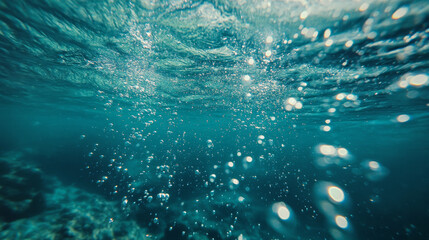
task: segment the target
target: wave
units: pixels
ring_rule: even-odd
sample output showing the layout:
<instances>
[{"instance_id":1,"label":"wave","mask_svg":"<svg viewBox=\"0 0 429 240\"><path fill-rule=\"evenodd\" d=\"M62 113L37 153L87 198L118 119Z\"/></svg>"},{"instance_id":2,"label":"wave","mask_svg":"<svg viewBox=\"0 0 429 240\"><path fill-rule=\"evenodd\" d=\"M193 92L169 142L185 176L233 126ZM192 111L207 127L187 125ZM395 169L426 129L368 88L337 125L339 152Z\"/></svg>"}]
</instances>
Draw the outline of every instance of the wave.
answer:
<instances>
[{"instance_id":1,"label":"wave","mask_svg":"<svg viewBox=\"0 0 429 240\"><path fill-rule=\"evenodd\" d=\"M137 107L164 108L249 111L260 109L271 111L290 108L285 101L291 97L298 100L303 107L291 109L302 114L325 113L334 108L340 112L358 112L394 107L398 104L394 95L401 91L417 91L411 101L426 101L427 81L417 88L395 89L389 88L407 75L427 74L429 49L428 36L429 9L425 1L365 1L343 1L339 3L326 0L320 1L157 1L153 0L131 1L105 1L89 2L76 1L31 1L3 2L0 7L0 51L3 57L0 63L1 102L38 106L58 107L74 109L86 107L87 112L113 105ZM335 98L339 94L351 95L342 102ZM420 112L419 104L410 104L410 108Z\"/></svg>"}]
</instances>

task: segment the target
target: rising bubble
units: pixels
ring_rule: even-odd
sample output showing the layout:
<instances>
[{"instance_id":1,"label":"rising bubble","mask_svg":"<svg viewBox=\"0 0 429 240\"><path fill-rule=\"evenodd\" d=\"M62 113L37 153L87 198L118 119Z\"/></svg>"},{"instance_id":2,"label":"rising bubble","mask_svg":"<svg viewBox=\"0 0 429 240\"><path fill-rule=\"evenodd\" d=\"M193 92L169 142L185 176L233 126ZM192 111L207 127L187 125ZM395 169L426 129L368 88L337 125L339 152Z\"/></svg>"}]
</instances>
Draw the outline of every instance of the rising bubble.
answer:
<instances>
[{"instance_id":1,"label":"rising bubble","mask_svg":"<svg viewBox=\"0 0 429 240\"><path fill-rule=\"evenodd\" d=\"M407 11L408 13L408 8L406 7L402 7L398 9L393 13L392 18L392 19L396 20L401 18L406 15Z\"/></svg>"}]
</instances>

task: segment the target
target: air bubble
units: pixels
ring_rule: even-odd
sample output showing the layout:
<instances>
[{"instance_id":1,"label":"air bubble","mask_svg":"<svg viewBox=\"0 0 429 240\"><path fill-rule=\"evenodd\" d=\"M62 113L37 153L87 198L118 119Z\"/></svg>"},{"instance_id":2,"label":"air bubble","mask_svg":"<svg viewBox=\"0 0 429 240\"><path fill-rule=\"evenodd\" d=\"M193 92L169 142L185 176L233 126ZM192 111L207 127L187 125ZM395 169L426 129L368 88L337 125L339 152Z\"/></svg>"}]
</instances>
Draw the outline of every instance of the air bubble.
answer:
<instances>
[{"instance_id":1,"label":"air bubble","mask_svg":"<svg viewBox=\"0 0 429 240\"><path fill-rule=\"evenodd\" d=\"M367 160L363 162L362 161L361 166L363 174L368 180L373 181L379 181L385 178L389 173L389 171L385 166L378 162L373 160Z\"/></svg>"},{"instance_id":2,"label":"air bubble","mask_svg":"<svg viewBox=\"0 0 429 240\"><path fill-rule=\"evenodd\" d=\"M408 13L408 8L406 7L402 7L398 9L392 14L392 19L396 20L401 18L406 15L407 11Z\"/></svg>"},{"instance_id":3,"label":"air bubble","mask_svg":"<svg viewBox=\"0 0 429 240\"><path fill-rule=\"evenodd\" d=\"M210 148L214 148L214 144L213 144L212 140L208 139L210 140L207 140L207 147Z\"/></svg>"},{"instance_id":4,"label":"air bubble","mask_svg":"<svg viewBox=\"0 0 429 240\"><path fill-rule=\"evenodd\" d=\"M230 180L229 183L229 188L232 190L234 190L238 188L239 184L239 180L238 180L234 178Z\"/></svg>"},{"instance_id":5,"label":"air bubble","mask_svg":"<svg viewBox=\"0 0 429 240\"><path fill-rule=\"evenodd\" d=\"M276 231L281 234L290 236L294 236L296 233L297 224L297 220L293 211L292 208L283 202L277 202L272 205L269 211L268 218L267 220L270 226Z\"/></svg>"},{"instance_id":6,"label":"air bubble","mask_svg":"<svg viewBox=\"0 0 429 240\"><path fill-rule=\"evenodd\" d=\"M209 180L212 184L216 179L216 175L215 174L211 174L209 177Z\"/></svg>"}]
</instances>

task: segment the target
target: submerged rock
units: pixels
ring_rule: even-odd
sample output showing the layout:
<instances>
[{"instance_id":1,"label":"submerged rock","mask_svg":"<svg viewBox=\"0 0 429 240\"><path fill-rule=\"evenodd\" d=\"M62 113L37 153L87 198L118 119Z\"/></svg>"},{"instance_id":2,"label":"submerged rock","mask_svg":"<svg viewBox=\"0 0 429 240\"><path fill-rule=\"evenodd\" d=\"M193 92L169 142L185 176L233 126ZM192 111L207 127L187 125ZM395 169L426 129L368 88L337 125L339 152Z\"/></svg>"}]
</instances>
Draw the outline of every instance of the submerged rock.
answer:
<instances>
[{"instance_id":1,"label":"submerged rock","mask_svg":"<svg viewBox=\"0 0 429 240\"><path fill-rule=\"evenodd\" d=\"M24 161L19 157L0 157L0 163L2 174L0 178L0 239L146 239L151 236L147 234L145 228L140 228L137 223L123 214L119 202L109 201L99 195L87 192L77 187L63 185L57 178L47 176L32 164Z\"/></svg>"},{"instance_id":2,"label":"submerged rock","mask_svg":"<svg viewBox=\"0 0 429 240\"><path fill-rule=\"evenodd\" d=\"M0 220L8 222L22 218L34 216L44 210L45 206L45 199L43 194L44 188L42 174L40 170L30 164L24 164L24 161L16 161L20 157L20 153L10 153L0 158L0 167L1 171L0 182Z\"/></svg>"}]
</instances>

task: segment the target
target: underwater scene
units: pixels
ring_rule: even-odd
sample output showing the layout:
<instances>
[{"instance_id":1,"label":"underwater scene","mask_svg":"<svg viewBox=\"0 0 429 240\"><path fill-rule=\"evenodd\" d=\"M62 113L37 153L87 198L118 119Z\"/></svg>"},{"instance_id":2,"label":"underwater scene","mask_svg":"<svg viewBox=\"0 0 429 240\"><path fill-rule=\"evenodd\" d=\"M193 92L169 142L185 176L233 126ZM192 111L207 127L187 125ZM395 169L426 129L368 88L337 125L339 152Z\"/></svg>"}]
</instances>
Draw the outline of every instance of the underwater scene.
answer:
<instances>
[{"instance_id":1,"label":"underwater scene","mask_svg":"<svg viewBox=\"0 0 429 240\"><path fill-rule=\"evenodd\" d=\"M424 0L170 0L0 0L0 239L110 239L197 240L295 240L429 239L429 2Z\"/></svg>"}]
</instances>

